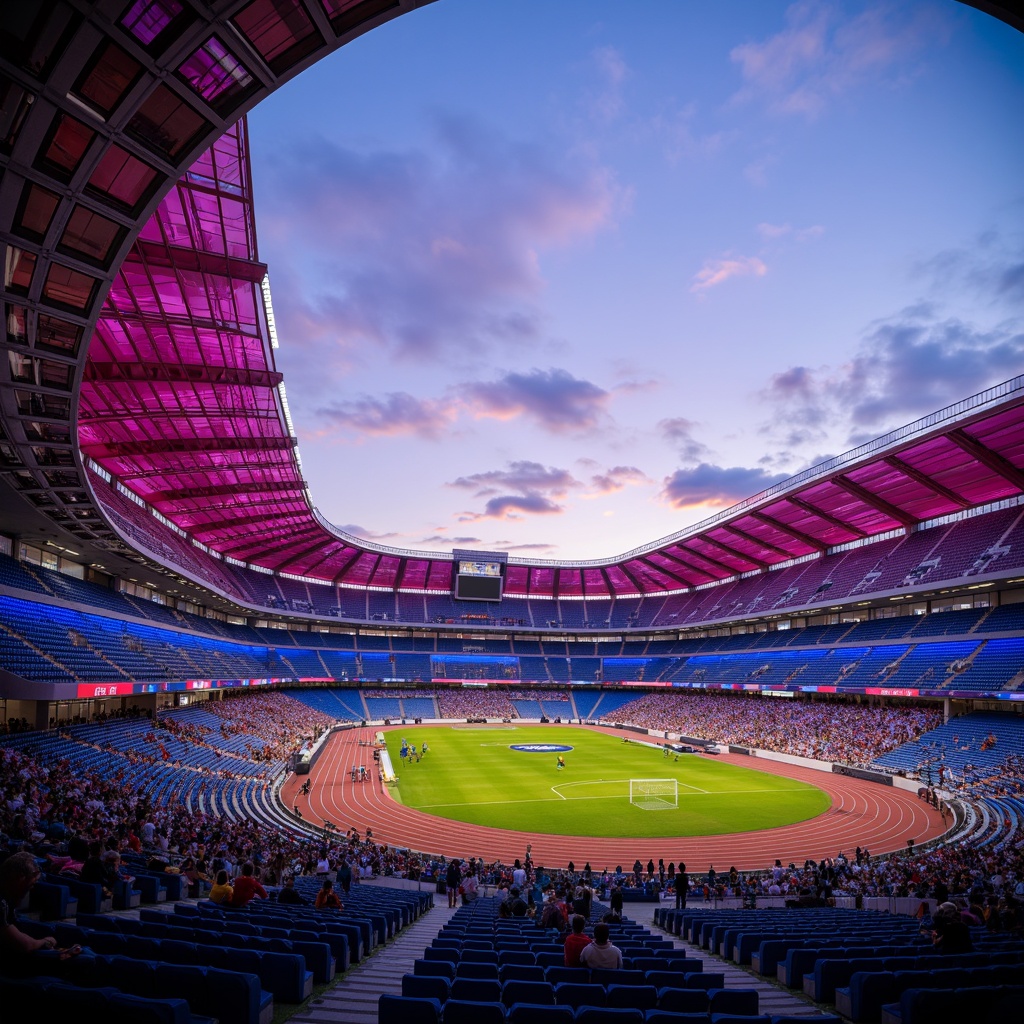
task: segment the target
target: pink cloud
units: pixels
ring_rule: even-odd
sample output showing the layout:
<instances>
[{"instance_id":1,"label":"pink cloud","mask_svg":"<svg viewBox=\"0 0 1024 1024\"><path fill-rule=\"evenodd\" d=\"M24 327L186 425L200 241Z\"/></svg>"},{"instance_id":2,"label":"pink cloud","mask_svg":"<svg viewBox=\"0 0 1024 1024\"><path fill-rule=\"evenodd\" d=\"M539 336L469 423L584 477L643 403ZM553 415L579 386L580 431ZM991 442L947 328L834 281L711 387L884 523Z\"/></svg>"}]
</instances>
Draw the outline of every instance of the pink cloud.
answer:
<instances>
[{"instance_id":1,"label":"pink cloud","mask_svg":"<svg viewBox=\"0 0 1024 1024\"><path fill-rule=\"evenodd\" d=\"M765 276L768 268L759 257L749 256L726 257L707 260L695 276L690 291L699 295L723 283L731 278L741 276Z\"/></svg>"}]
</instances>

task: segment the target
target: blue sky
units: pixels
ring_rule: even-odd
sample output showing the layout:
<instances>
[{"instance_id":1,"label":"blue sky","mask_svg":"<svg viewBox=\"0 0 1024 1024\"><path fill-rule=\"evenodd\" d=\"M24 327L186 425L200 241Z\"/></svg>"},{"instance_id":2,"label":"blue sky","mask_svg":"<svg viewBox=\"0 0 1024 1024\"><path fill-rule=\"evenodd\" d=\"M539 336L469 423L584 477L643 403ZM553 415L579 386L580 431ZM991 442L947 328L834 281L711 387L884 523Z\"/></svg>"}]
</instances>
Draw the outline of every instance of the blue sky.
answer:
<instances>
[{"instance_id":1,"label":"blue sky","mask_svg":"<svg viewBox=\"0 0 1024 1024\"><path fill-rule=\"evenodd\" d=\"M306 475L319 510L336 525L385 545L437 550L470 545L553 558L605 558L687 526L803 468L1015 374L1024 368L1024 36L953 0L874 2L739 0L440 0L363 36L294 80L249 115L261 257L269 264L285 379Z\"/></svg>"}]
</instances>

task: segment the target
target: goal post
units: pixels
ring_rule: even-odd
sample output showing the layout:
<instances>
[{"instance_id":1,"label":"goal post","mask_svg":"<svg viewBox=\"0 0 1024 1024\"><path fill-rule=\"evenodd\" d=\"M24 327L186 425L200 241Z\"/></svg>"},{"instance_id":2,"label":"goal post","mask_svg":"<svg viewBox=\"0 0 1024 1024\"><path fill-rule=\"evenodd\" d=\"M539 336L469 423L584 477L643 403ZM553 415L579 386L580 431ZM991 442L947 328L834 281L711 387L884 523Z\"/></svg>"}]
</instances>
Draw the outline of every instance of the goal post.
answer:
<instances>
[{"instance_id":1,"label":"goal post","mask_svg":"<svg viewBox=\"0 0 1024 1024\"><path fill-rule=\"evenodd\" d=\"M678 781L674 779L630 779L630 803L643 810L665 810L678 808Z\"/></svg>"}]
</instances>

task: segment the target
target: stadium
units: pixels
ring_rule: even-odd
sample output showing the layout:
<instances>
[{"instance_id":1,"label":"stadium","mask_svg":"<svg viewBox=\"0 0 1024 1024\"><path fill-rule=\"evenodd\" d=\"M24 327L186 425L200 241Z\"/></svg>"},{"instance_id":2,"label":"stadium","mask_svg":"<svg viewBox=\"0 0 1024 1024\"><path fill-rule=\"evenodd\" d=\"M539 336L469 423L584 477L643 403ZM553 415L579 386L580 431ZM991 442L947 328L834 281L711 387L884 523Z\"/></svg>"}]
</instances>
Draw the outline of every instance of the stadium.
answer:
<instances>
[{"instance_id":1,"label":"stadium","mask_svg":"<svg viewBox=\"0 0 1024 1024\"><path fill-rule=\"evenodd\" d=\"M421 0L39 1L0 14L0 184L6 372L0 379L0 822L4 921L28 942L0 966L0 989L16 1015L56 1020L84 1005L106 1020L191 1021L343 1020L652 1021L879 1020L976 1008L994 1020L1018 1013L1024 993L1024 376L1011 378L819 463L685 529L614 556L564 561L468 547L442 553L384 546L339 529L319 512L303 473L280 370L268 268L258 257L247 113L269 94L348 42L422 4ZM591 924L624 898L639 922L612 920L622 973L572 975L541 908L579 886ZM206 900L217 865L240 877L246 860L272 895L289 881L311 905L328 874L344 892L345 911L222 909ZM914 912L938 919L952 894L971 942L939 964ZM441 883L454 863L458 888L483 897L444 911ZM1024 32L1016 4L970 4ZM530 884L527 918L493 893ZM19 888L26 849L44 876ZM689 860L689 902L676 890Z\"/></svg>"}]
</instances>

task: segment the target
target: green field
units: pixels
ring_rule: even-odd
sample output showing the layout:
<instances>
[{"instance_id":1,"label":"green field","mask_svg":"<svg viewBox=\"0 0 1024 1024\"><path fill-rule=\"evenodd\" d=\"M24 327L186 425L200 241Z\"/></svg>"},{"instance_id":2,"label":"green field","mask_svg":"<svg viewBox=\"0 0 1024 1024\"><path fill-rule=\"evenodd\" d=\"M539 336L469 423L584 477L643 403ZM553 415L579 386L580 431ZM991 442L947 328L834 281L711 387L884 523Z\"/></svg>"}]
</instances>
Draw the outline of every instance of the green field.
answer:
<instances>
[{"instance_id":1,"label":"green field","mask_svg":"<svg viewBox=\"0 0 1024 1024\"><path fill-rule=\"evenodd\" d=\"M404 805L436 816L486 826L551 834L608 837L640 837L697 836L768 829L809 819L827 810L830 797L812 785L728 764L704 755L680 755L678 761L653 748L584 729L554 729L542 726L460 726L406 727L386 734L388 748L399 782L391 792ZM678 779L678 809L644 810L629 803L630 779ZM570 744L564 771L556 768L557 753L513 752L510 744ZM399 756L402 737L419 749L425 739L430 751L420 762L402 764Z\"/></svg>"}]
</instances>

